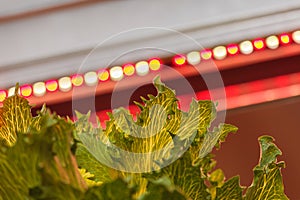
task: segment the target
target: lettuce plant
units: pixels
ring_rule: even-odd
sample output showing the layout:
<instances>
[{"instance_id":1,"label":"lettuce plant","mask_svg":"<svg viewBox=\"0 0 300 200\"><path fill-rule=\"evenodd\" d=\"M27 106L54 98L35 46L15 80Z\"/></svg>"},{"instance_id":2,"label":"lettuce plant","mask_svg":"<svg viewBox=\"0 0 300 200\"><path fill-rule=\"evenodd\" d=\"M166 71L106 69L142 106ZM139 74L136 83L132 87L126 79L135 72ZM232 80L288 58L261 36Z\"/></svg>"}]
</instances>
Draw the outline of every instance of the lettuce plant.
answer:
<instances>
[{"instance_id":1,"label":"lettuce plant","mask_svg":"<svg viewBox=\"0 0 300 200\"><path fill-rule=\"evenodd\" d=\"M69 118L64 118L52 113L44 107L33 118L28 101L17 94L6 99L0 109L0 199L7 200L30 199L38 199L131 200L135 199L142 200L155 199L159 200L204 199L219 200L223 199L252 200L278 199L283 200L288 198L284 193L284 187L280 170L284 167L284 162L278 162L276 157L282 153L273 142L273 138L269 136L263 136L259 138L261 153L259 163L254 169L254 176L252 184L248 187L241 187L238 176L227 179L221 169L215 169L216 162L211 152L214 147L219 148L229 133L238 131L235 126L227 124L221 124L217 127L211 128L211 124L216 116L216 109L214 103L210 101L192 101L188 112L180 111L174 91L164 85L159 79L155 79L154 84L157 89L157 95L142 99L144 103L136 103L141 110L135 119L124 107L114 110L106 124L105 130L100 124L96 127L89 122L89 114L77 114L77 121L73 122Z\"/></svg>"}]
</instances>

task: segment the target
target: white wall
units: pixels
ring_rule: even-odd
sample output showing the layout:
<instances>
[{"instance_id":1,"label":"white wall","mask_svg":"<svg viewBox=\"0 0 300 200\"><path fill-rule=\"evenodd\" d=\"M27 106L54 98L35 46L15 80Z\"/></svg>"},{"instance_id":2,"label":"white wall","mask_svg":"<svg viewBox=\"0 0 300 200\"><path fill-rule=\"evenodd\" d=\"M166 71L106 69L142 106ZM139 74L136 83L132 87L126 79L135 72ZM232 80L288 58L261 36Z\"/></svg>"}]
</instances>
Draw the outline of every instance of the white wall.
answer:
<instances>
[{"instance_id":1,"label":"white wall","mask_svg":"<svg viewBox=\"0 0 300 200\"><path fill-rule=\"evenodd\" d=\"M150 1L142 0L126 0L122 1L109 1L47 14L0 24L0 88L10 87L16 82L27 83L75 73L88 53L98 44L104 41L86 62L82 71L101 67L105 67L124 52L146 47L156 49L148 51L136 51L120 58L114 64L125 62L129 60L136 60L154 55L161 56L169 56L167 51L176 52L186 52L190 50L195 50L200 48L197 44L185 36L165 29L172 29L189 36L203 46L212 46L266 35L300 28L300 0L294 0L285 1L279 0L254 0L250 1L232 0L207 1L201 0L188 0L184 1L166 0L161 1L157 0ZM119 33L119 35L107 41L107 39ZM125 32L136 28L140 29L133 31ZM154 29L144 27L161 27Z\"/></svg>"}]
</instances>

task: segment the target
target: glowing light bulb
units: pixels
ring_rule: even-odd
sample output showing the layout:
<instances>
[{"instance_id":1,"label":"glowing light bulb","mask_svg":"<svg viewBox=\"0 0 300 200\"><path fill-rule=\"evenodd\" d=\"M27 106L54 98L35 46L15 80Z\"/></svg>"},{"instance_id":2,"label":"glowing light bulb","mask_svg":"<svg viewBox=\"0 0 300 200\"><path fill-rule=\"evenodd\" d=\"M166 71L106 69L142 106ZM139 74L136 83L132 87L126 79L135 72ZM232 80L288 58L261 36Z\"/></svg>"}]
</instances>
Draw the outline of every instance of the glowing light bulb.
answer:
<instances>
[{"instance_id":1,"label":"glowing light bulb","mask_svg":"<svg viewBox=\"0 0 300 200\"><path fill-rule=\"evenodd\" d=\"M231 44L227 46L227 51L229 55L236 55L240 52L239 51L238 45L234 44Z\"/></svg>"},{"instance_id":2,"label":"glowing light bulb","mask_svg":"<svg viewBox=\"0 0 300 200\"><path fill-rule=\"evenodd\" d=\"M63 92L67 92L71 90L72 86L71 78L69 77L63 77L58 80L59 89Z\"/></svg>"},{"instance_id":3,"label":"glowing light bulb","mask_svg":"<svg viewBox=\"0 0 300 200\"><path fill-rule=\"evenodd\" d=\"M292 37L295 43L300 44L300 30L293 32Z\"/></svg>"},{"instance_id":4,"label":"glowing light bulb","mask_svg":"<svg viewBox=\"0 0 300 200\"><path fill-rule=\"evenodd\" d=\"M130 64L125 64L123 67L123 71L126 76L132 76L135 72L135 70L134 65Z\"/></svg>"},{"instance_id":5,"label":"glowing light bulb","mask_svg":"<svg viewBox=\"0 0 300 200\"><path fill-rule=\"evenodd\" d=\"M280 43L283 45L290 44L291 42L291 40L290 35L286 34L282 34L278 37L280 38Z\"/></svg>"},{"instance_id":6,"label":"glowing light bulb","mask_svg":"<svg viewBox=\"0 0 300 200\"><path fill-rule=\"evenodd\" d=\"M208 60L212 58L212 50L208 49L201 51L200 54L202 59L204 60Z\"/></svg>"},{"instance_id":7,"label":"glowing light bulb","mask_svg":"<svg viewBox=\"0 0 300 200\"><path fill-rule=\"evenodd\" d=\"M36 96L43 96L46 92L46 86L44 82L38 82L34 84L33 85L33 94Z\"/></svg>"},{"instance_id":8,"label":"glowing light bulb","mask_svg":"<svg viewBox=\"0 0 300 200\"><path fill-rule=\"evenodd\" d=\"M152 58L154 59L150 59L149 62L149 67L152 71L156 71L160 69L161 67L161 63L162 63L160 59L156 58Z\"/></svg>"},{"instance_id":9,"label":"glowing light bulb","mask_svg":"<svg viewBox=\"0 0 300 200\"><path fill-rule=\"evenodd\" d=\"M108 80L109 78L109 71L108 70L104 70L102 69L98 71L98 79L103 82Z\"/></svg>"},{"instance_id":10,"label":"glowing light bulb","mask_svg":"<svg viewBox=\"0 0 300 200\"><path fill-rule=\"evenodd\" d=\"M224 59L227 55L227 52L226 47L222 46L218 46L214 48L213 51L213 55L215 59L220 60Z\"/></svg>"},{"instance_id":11,"label":"glowing light bulb","mask_svg":"<svg viewBox=\"0 0 300 200\"><path fill-rule=\"evenodd\" d=\"M30 97L32 95L33 91L31 85L24 85L20 87L20 92L23 97Z\"/></svg>"},{"instance_id":12,"label":"glowing light bulb","mask_svg":"<svg viewBox=\"0 0 300 200\"><path fill-rule=\"evenodd\" d=\"M8 95L7 96L9 97L15 95L15 87L12 87L8 89ZM20 87L18 90L18 94L20 94Z\"/></svg>"},{"instance_id":13,"label":"glowing light bulb","mask_svg":"<svg viewBox=\"0 0 300 200\"><path fill-rule=\"evenodd\" d=\"M267 47L271 49L275 49L279 47L279 40L277 36L272 35L272 36L267 37L266 39L266 43Z\"/></svg>"},{"instance_id":14,"label":"glowing light bulb","mask_svg":"<svg viewBox=\"0 0 300 200\"><path fill-rule=\"evenodd\" d=\"M45 84L47 91L52 92L53 92L57 90L58 90L58 82L55 80L48 80L48 82L47 80Z\"/></svg>"},{"instance_id":15,"label":"glowing light bulb","mask_svg":"<svg viewBox=\"0 0 300 200\"><path fill-rule=\"evenodd\" d=\"M7 95L6 91L4 90L0 90L0 102L2 102L6 99Z\"/></svg>"},{"instance_id":16,"label":"glowing light bulb","mask_svg":"<svg viewBox=\"0 0 300 200\"><path fill-rule=\"evenodd\" d=\"M251 54L253 51L253 46L251 42L252 41L244 41L242 42L241 42L239 46L240 48L241 53L245 54L248 55L246 54Z\"/></svg>"},{"instance_id":17,"label":"glowing light bulb","mask_svg":"<svg viewBox=\"0 0 300 200\"><path fill-rule=\"evenodd\" d=\"M256 50L261 50L265 48L265 44L263 40L264 39L256 39L253 41L253 45Z\"/></svg>"},{"instance_id":18,"label":"glowing light bulb","mask_svg":"<svg viewBox=\"0 0 300 200\"><path fill-rule=\"evenodd\" d=\"M186 57L183 55L177 55L173 57L173 61L172 59L174 65L177 66L183 66L186 62Z\"/></svg>"},{"instance_id":19,"label":"glowing light bulb","mask_svg":"<svg viewBox=\"0 0 300 200\"><path fill-rule=\"evenodd\" d=\"M137 74L141 76L143 76L149 73L149 67L148 62L144 61L141 61L137 63L136 64L135 66Z\"/></svg>"},{"instance_id":20,"label":"glowing light bulb","mask_svg":"<svg viewBox=\"0 0 300 200\"><path fill-rule=\"evenodd\" d=\"M84 78L85 84L89 86L93 86L97 84L98 82L98 76L96 72L92 71L90 72L88 72L84 74Z\"/></svg>"},{"instance_id":21,"label":"glowing light bulb","mask_svg":"<svg viewBox=\"0 0 300 200\"><path fill-rule=\"evenodd\" d=\"M187 59L188 63L192 65L196 65L200 63L201 59L200 53L198 51L194 51L187 54Z\"/></svg>"},{"instance_id":22,"label":"glowing light bulb","mask_svg":"<svg viewBox=\"0 0 300 200\"><path fill-rule=\"evenodd\" d=\"M72 76L71 77L71 81L74 87L75 85L77 87L82 85L84 81L83 76L79 74L77 74Z\"/></svg>"},{"instance_id":23,"label":"glowing light bulb","mask_svg":"<svg viewBox=\"0 0 300 200\"><path fill-rule=\"evenodd\" d=\"M110 76L111 80L116 81L117 81L121 80L124 76L122 67L118 66L115 66L111 68L110 71Z\"/></svg>"}]
</instances>

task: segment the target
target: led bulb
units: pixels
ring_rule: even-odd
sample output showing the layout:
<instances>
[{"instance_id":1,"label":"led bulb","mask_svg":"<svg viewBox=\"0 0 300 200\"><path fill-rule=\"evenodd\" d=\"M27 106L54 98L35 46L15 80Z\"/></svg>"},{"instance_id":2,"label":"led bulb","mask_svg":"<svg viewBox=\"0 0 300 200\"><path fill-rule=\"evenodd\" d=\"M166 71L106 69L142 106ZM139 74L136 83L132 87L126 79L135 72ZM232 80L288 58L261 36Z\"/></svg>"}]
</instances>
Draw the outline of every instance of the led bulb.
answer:
<instances>
[{"instance_id":1,"label":"led bulb","mask_svg":"<svg viewBox=\"0 0 300 200\"><path fill-rule=\"evenodd\" d=\"M23 97L30 97L32 95L33 91L31 86L29 85L24 85L20 87L20 92Z\"/></svg>"},{"instance_id":2,"label":"led bulb","mask_svg":"<svg viewBox=\"0 0 300 200\"><path fill-rule=\"evenodd\" d=\"M53 92L57 90L58 88L58 82L55 80L48 80L50 81L46 81L45 85L47 90L50 92Z\"/></svg>"},{"instance_id":3,"label":"led bulb","mask_svg":"<svg viewBox=\"0 0 300 200\"><path fill-rule=\"evenodd\" d=\"M149 67L152 71L156 71L160 69L161 67L161 61L158 59L154 58L150 60L149 63Z\"/></svg>"},{"instance_id":4,"label":"led bulb","mask_svg":"<svg viewBox=\"0 0 300 200\"><path fill-rule=\"evenodd\" d=\"M116 81L120 81L124 76L122 67L118 66L115 66L110 69L110 74L111 80Z\"/></svg>"},{"instance_id":5,"label":"led bulb","mask_svg":"<svg viewBox=\"0 0 300 200\"><path fill-rule=\"evenodd\" d=\"M173 64L177 66L181 66L185 64L186 63L186 59L184 55L177 55L173 57Z\"/></svg>"},{"instance_id":6,"label":"led bulb","mask_svg":"<svg viewBox=\"0 0 300 200\"><path fill-rule=\"evenodd\" d=\"M125 64L123 67L123 71L126 76L132 76L134 74L135 70L134 66L131 64Z\"/></svg>"},{"instance_id":7,"label":"led bulb","mask_svg":"<svg viewBox=\"0 0 300 200\"><path fill-rule=\"evenodd\" d=\"M253 45L256 50L260 50L265 48L265 45L263 40L261 39L257 39L253 41Z\"/></svg>"},{"instance_id":8,"label":"led bulb","mask_svg":"<svg viewBox=\"0 0 300 200\"><path fill-rule=\"evenodd\" d=\"M77 87L82 85L84 81L83 77L81 76L83 75L75 74L77 75L73 75L71 78L72 84Z\"/></svg>"},{"instance_id":9,"label":"led bulb","mask_svg":"<svg viewBox=\"0 0 300 200\"><path fill-rule=\"evenodd\" d=\"M15 95L15 87L11 87L10 89L9 87L8 94L7 96L9 97ZM20 87L18 90L18 94L20 94Z\"/></svg>"},{"instance_id":10,"label":"led bulb","mask_svg":"<svg viewBox=\"0 0 300 200\"><path fill-rule=\"evenodd\" d=\"M85 84L89 86L93 86L97 84L98 82L98 76L96 72L90 71L92 72L89 72L85 73L84 78Z\"/></svg>"},{"instance_id":11,"label":"led bulb","mask_svg":"<svg viewBox=\"0 0 300 200\"><path fill-rule=\"evenodd\" d=\"M286 45L286 44L290 44L291 40L290 35L286 34L282 34L278 37L280 37L280 40L281 44Z\"/></svg>"},{"instance_id":12,"label":"led bulb","mask_svg":"<svg viewBox=\"0 0 300 200\"><path fill-rule=\"evenodd\" d=\"M58 80L59 89L63 92L69 92L67 91L71 90L72 86L71 78L69 77L63 77Z\"/></svg>"},{"instance_id":13,"label":"led bulb","mask_svg":"<svg viewBox=\"0 0 300 200\"><path fill-rule=\"evenodd\" d=\"M271 49L275 49L279 47L279 41L278 37L273 35L274 36L271 36L267 37L266 42L267 47Z\"/></svg>"},{"instance_id":14,"label":"led bulb","mask_svg":"<svg viewBox=\"0 0 300 200\"><path fill-rule=\"evenodd\" d=\"M137 74L141 76L143 76L149 73L149 66L147 62L145 61L141 61L135 64L137 65L135 66Z\"/></svg>"},{"instance_id":15,"label":"led bulb","mask_svg":"<svg viewBox=\"0 0 300 200\"><path fill-rule=\"evenodd\" d=\"M226 47L222 46L218 46L213 49L213 54L215 59L220 60L224 59L227 55L227 52Z\"/></svg>"},{"instance_id":16,"label":"led bulb","mask_svg":"<svg viewBox=\"0 0 300 200\"><path fill-rule=\"evenodd\" d=\"M241 53L245 54L248 55L246 54L251 54L253 51L253 46L251 41L243 41L245 42L241 42L239 46L240 48Z\"/></svg>"},{"instance_id":17,"label":"led bulb","mask_svg":"<svg viewBox=\"0 0 300 200\"><path fill-rule=\"evenodd\" d=\"M294 33L293 31L292 37L295 43L300 44L300 31L295 31Z\"/></svg>"},{"instance_id":18,"label":"led bulb","mask_svg":"<svg viewBox=\"0 0 300 200\"><path fill-rule=\"evenodd\" d=\"M204 50L200 52L201 56L202 59L207 60L211 59L212 57L212 51L208 49L206 50Z\"/></svg>"},{"instance_id":19,"label":"led bulb","mask_svg":"<svg viewBox=\"0 0 300 200\"><path fill-rule=\"evenodd\" d=\"M237 55L239 53L239 49L237 45L235 44L231 44L227 46L227 50L228 54L233 55Z\"/></svg>"},{"instance_id":20,"label":"led bulb","mask_svg":"<svg viewBox=\"0 0 300 200\"><path fill-rule=\"evenodd\" d=\"M201 59L200 53L196 51L194 51L187 54L187 59L188 63L192 65L196 65L200 63Z\"/></svg>"},{"instance_id":21,"label":"led bulb","mask_svg":"<svg viewBox=\"0 0 300 200\"><path fill-rule=\"evenodd\" d=\"M7 96L7 94L5 90L0 90L0 102L3 102Z\"/></svg>"},{"instance_id":22,"label":"led bulb","mask_svg":"<svg viewBox=\"0 0 300 200\"><path fill-rule=\"evenodd\" d=\"M109 78L109 72L106 70L99 70L98 73L98 79L101 81L107 81Z\"/></svg>"},{"instance_id":23,"label":"led bulb","mask_svg":"<svg viewBox=\"0 0 300 200\"><path fill-rule=\"evenodd\" d=\"M46 92L46 87L44 82L38 82L34 84L33 85L33 94L36 96L43 96Z\"/></svg>"}]
</instances>

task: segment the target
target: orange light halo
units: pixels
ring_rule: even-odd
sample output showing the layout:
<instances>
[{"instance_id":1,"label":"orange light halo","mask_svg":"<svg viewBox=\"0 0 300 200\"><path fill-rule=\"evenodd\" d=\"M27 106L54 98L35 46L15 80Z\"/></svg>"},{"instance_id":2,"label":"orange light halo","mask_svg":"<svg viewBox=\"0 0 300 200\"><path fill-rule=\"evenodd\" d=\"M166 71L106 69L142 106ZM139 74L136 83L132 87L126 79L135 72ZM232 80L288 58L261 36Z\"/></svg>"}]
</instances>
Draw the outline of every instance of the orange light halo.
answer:
<instances>
[{"instance_id":1,"label":"orange light halo","mask_svg":"<svg viewBox=\"0 0 300 200\"><path fill-rule=\"evenodd\" d=\"M29 97L33 94L33 90L31 85L24 85L20 87L20 92L23 97Z\"/></svg>"},{"instance_id":2,"label":"orange light halo","mask_svg":"<svg viewBox=\"0 0 300 200\"><path fill-rule=\"evenodd\" d=\"M266 46L264 40L260 38L253 40L253 45L256 51L257 50L261 50L266 48Z\"/></svg>"},{"instance_id":3,"label":"orange light halo","mask_svg":"<svg viewBox=\"0 0 300 200\"><path fill-rule=\"evenodd\" d=\"M176 66L182 66L186 64L186 57L183 55L177 54L179 55L174 56L172 62L173 60L173 64Z\"/></svg>"},{"instance_id":4,"label":"orange light halo","mask_svg":"<svg viewBox=\"0 0 300 200\"><path fill-rule=\"evenodd\" d=\"M123 67L123 73L127 76L132 76L135 72L135 68L133 64L128 63L128 64L123 65L122 69Z\"/></svg>"},{"instance_id":5,"label":"orange light halo","mask_svg":"<svg viewBox=\"0 0 300 200\"><path fill-rule=\"evenodd\" d=\"M200 52L201 57L203 60L207 60L211 59L213 55L212 50L208 49L204 50Z\"/></svg>"},{"instance_id":6,"label":"orange light halo","mask_svg":"<svg viewBox=\"0 0 300 200\"><path fill-rule=\"evenodd\" d=\"M98 73L97 71L99 81L103 82L109 80L110 75L109 77L109 71L105 69L103 70L104 69L100 69L99 71L98 69Z\"/></svg>"},{"instance_id":7,"label":"orange light halo","mask_svg":"<svg viewBox=\"0 0 300 200\"><path fill-rule=\"evenodd\" d=\"M71 76L71 81L74 87L75 85L77 87L82 85L84 81L83 76L79 74L74 74L76 75Z\"/></svg>"},{"instance_id":8,"label":"orange light halo","mask_svg":"<svg viewBox=\"0 0 300 200\"><path fill-rule=\"evenodd\" d=\"M148 61L149 63L149 67L152 71L156 71L160 69L161 67L162 61L158 58L153 58Z\"/></svg>"},{"instance_id":9,"label":"orange light halo","mask_svg":"<svg viewBox=\"0 0 300 200\"><path fill-rule=\"evenodd\" d=\"M226 46L227 50L227 51L229 55L237 55L239 53L239 49L238 45L234 44L230 44Z\"/></svg>"},{"instance_id":10,"label":"orange light halo","mask_svg":"<svg viewBox=\"0 0 300 200\"><path fill-rule=\"evenodd\" d=\"M52 92L59 90L58 89L58 84L57 80L49 80L45 82L46 87L47 91Z\"/></svg>"}]
</instances>

